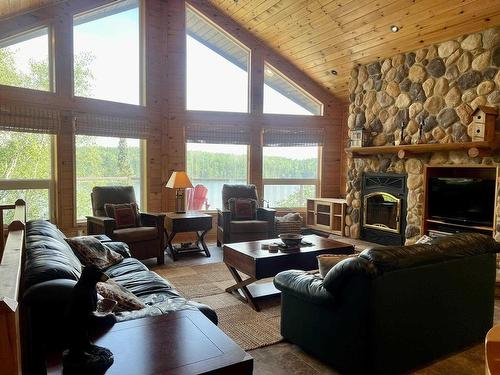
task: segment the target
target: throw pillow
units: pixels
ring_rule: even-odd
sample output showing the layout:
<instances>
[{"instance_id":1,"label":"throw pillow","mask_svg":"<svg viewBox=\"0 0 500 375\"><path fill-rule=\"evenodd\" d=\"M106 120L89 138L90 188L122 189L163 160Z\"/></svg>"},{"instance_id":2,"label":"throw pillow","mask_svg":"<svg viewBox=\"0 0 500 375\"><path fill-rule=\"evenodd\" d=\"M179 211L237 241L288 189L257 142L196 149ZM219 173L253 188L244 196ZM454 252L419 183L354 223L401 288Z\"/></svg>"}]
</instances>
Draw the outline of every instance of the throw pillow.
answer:
<instances>
[{"instance_id":1,"label":"throw pillow","mask_svg":"<svg viewBox=\"0 0 500 375\"><path fill-rule=\"evenodd\" d=\"M426 235L421 236L416 242L416 244L432 244L433 240L434 239Z\"/></svg>"},{"instance_id":2,"label":"throw pillow","mask_svg":"<svg viewBox=\"0 0 500 375\"><path fill-rule=\"evenodd\" d=\"M139 226L139 218L140 218L138 206L136 203L112 204L106 203L104 206L105 211L107 216L115 219L117 229L135 227Z\"/></svg>"},{"instance_id":3,"label":"throw pillow","mask_svg":"<svg viewBox=\"0 0 500 375\"><path fill-rule=\"evenodd\" d=\"M318 264L319 271L322 278L324 278L331 268L333 268L335 265L343 260L357 256L357 254L344 255L324 254L323 255L319 255L317 256Z\"/></svg>"},{"instance_id":4,"label":"throw pillow","mask_svg":"<svg viewBox=\"0 0 500 375\"><path fill-rule=\"evenodd\" d=\"M302 220L302 216L298 213L287 213L287 214L279 218L282 222L301 222Z\"/></svg>"},{"instance_id":5,"label":"throw pillow","mask_svg":"<svg viewBox=\"0 0 500 375\"><path fill-rule=\"evenodd\" d=\"M110 299L116 301L117 303L115 311L126 311L139 310L147 306L143 302L126 288L120 285L113 280L109 279L105 282L98 282L96 287L98 292L102 297Z\"/></svg>"},{"instance_id":6,"label":"throw pillow","mask_svg":"<svg viewBox=\"0 0 500 375\"><path fill-rule=\"evenodd\" d=\"M228 201L232 220L256 220L257 202L255 199L241 198L230 198Z\"/></svg>"},{"instance_id":7,"label":"throw pillow","mask_svg":"<svg viewBox=\"0 0 500 375\"><path fill-rule=\"evenodd\" d=\"M123 256L109 248L92 236L82 236L80 237L66 238L66 241L84 266L93 265L102 270L120 262L123 260Z\"/></svg>"}]
</instances>

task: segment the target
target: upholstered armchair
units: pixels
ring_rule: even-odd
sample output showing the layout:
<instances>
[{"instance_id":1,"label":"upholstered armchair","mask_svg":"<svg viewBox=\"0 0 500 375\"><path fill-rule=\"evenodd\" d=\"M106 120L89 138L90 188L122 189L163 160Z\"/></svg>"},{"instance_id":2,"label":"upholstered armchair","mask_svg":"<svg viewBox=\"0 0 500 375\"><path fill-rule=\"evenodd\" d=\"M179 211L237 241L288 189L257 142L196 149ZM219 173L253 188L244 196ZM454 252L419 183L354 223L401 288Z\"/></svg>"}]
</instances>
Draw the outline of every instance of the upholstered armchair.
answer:
<instances>
[{"instance_id":1,"label":"upholstered armchair","mask_svg":"<svg viewBox=\"0 0 500 375\"><path fill-rule=\"evenodd\" d=\"M145 259L156 257L158 264L164 264L164 222L165 214L157 214L140 212L136 226L124 228L117 228L117 223L116 219L107 215L105 208L105 204L113 204L136 203L134 188L131 186L106 186L102 187L93 187L91 195L92 207L94 216L87 216L87 231L89 235L96 234L105 234L114 241L119 241L124 242L129 246L132 256L138 259Z\"/></svg>"},{"instance_id":2,"label":"upholstered armchair","mask_svg":"<svg viewBox=\"0 0 500 375\"><path fill-rule=\"evenodd\" d=\"M251 241L266 239L274 237L274 226L275 210L267 208L258 207L258 198L255 185L232 185L224 184L222 190L222 197L223 209L218 209L217 242L218 246L228 243ZM239 219L232 214L230 207L230 202L231 198L240 199L247 199L254 200L256 205L256 214L254 218L248 219Z\"/></svg>"}]
</instances>

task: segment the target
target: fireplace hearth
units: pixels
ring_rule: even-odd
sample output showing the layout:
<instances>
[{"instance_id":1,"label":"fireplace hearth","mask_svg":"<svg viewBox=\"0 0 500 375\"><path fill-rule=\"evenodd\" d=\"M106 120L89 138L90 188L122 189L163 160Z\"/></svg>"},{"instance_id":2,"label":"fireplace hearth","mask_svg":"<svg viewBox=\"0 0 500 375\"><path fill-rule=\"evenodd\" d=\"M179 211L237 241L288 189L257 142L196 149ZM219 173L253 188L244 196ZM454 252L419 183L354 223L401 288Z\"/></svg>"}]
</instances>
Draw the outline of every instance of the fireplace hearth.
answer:
<instances>
[{"instance_id":1,"label":"fireplace hearth","mask_svg":"<svg viewBox=\"0 0 500 375\"><path fill-rule=\"evenodd\" d=\"M365 173L363 176L362 195L361 226L361 238L368 241L386 245L403 245L405 241L406 213L407 186L406 181L406 175L400 174L374 173Z\"/></svg>"}]
</instances>

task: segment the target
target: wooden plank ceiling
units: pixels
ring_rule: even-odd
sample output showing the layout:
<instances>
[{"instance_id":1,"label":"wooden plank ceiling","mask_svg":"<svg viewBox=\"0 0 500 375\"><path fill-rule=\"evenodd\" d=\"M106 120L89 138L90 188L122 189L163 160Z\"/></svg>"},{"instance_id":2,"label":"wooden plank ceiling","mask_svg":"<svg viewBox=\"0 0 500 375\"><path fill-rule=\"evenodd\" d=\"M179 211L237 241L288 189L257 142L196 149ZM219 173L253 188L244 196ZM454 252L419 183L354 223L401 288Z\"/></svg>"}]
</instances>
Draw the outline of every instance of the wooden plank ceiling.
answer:
<instances>
[{"instance_id":1,"label":"wooden plank ceiling","mask_svg":"<svg viewBox=\"0 0 500 375\"><path fill-rule=\"evenodd\" d=\"M431 44L490 27L500 25L500 0L208 0L211 5L240 24L305 72L309 76L342 100L346 101L348 94L347 90L350 70L354 64L363 64L401 52L406 52ZM9 14L61 1L62 0L0 0L0 17ZM392 33L390 29L391 25L397 25L401 29L396 33ZM331 70L337 71L337 76L331 75Z\"/></svg>"},{"instance_id":2,"label":"wooden plank ceiling","mask_svg":"<svg viewBox=\"0 0 500 375\"><path fill-rule=\"evenodd\" d=\"M213 6L243 26L302 70L314 80L322 85L342 100L347 101L349 75L353 65L366 63L402 52L414 50L421 47L500 24L500 0L320 0L208 0ZM401 29L396 33L390 32L391 25L396 25ZM337 76L331 75L331 70L337 71Z\"/></svg>"}]
</instances>

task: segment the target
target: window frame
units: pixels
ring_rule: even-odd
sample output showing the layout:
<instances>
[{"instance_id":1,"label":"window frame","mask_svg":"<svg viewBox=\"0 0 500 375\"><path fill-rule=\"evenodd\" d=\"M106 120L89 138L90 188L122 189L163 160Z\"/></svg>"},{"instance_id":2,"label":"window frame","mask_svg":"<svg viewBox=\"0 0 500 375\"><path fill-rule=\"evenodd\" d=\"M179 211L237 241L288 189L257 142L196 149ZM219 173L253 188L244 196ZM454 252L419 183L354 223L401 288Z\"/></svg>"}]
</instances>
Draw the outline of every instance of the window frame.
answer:
<instances>
[{"instance_id":1,"label":"window frame","mask_svg":"<svg viewBox=\"0 0 500 375\"><path fill-rule=\"evenodd\" d=\"M55 175L56 167L56 135L50 134L46 134L50 136L51 174L50 178L42 179L0 179L0 190L48 190L48 199L49 221L54 222L56 221L56 216L55 212L56 200Z\"/></svg>"},{"instance_id":2,"label":"window frame","mask_svg":"<svg viewBox=\"0 0 500 375\"><path fill-rule=\"evenodd\" d=\"M71 33L72 37L71 48L71 94L74 99L81 100L101 101L111 103L116 103L120 105L126 105L146 107L147 106L146 71L145 28L145 11L144 0L136 0L138 9L139 47L138 56L139 54L139 88L139 103L137 104L121 102L114 100L89 97L75 95L75 89L74 85L75 81L74 70L75 53L74 44L74 28L80 24L86 23L112 15L110 14L83 22L75 24L75 18L88 16L93 13L97 13L107 8L118 7L120 2L125 2L128 0L118 0L116 1L88 9L81 12L71 14ZM121 11L114 13L116 14L121 12Z\"/></svg>"},{"instance_id":3,"label":"window frame","mask_svg":"<svg viewBox=\"0 0 500 375\"><path fill-rule=\"evenodd\" d=\"M141 207L139 207L142 213L147 211L147 193L148 189L147 176L147 139L128 137L110 137L113 138L121 138L136 139L139 141L140 159L139 163L141 168L140 173L140 192L139 192ZM83 134L73 134L73 158L74 162L73 171L73 211L73 220L75 226L80 226L87 223L87 219L81 218L78 217L77 195L78 191L77 187L78 177L76 172L77 164L77 158L76 153L77 147L76 136L85 136L106 137L108 136Z\"/></svg>"},{"instance_id":4,"label":"window frame","mask_svg":"<svg viewBox=\"0 0 500 375\"><path fill-rule=\"evenodd\" d=\"M32 39L29 35L36 33L41 30L46 29L47 31L47 46L48 68L48 76L49 86L48 90L41 90L27 87L8 85L0 83L0 87L5 88L14 88L24 90L30 90L35 92L48 93L56 93L55 70L55 42L53 26L51 23L39 23L41 24L32 25L20 30L22 31L16 30L16 32L10 35L0 38L0 45L10 41L20 39L19 40L0 48L4 48ZM72 55L70 59L74 59Z\"/></svg>"},{"instance_id":5,"label":"window frame","mask_svg":"<svg viewBox=\"0 0 500 375\"><path fill-rule=\"evenodd\" d=\"M211 25L216 30L232 41L234 43L246 51L248 55L247 62L247 107L245 112L233 111L225 111L201 109L188 109L187 104L188 106L187 68L187 16L185 23L185 51L186 56L184 61L185 69L185 75L184 84L185 88L184 107L186 111L195 112L210 112L232 114L237 114L242 113L247 114L251 113L252 104L251 73L252 49L248 47L230 33L209 18L200 11L187 2L185 4L186 14L188 9Z\"/></svg>"},{"instance_id":6,"label":"window frame","mask_svg":"<svg viewBox=\"0 0 500 375\"><path fill-rule=\"evenodd\" d=\"M318 145L317 155L318 161L317 174L317 178L313 179L309 178L262 178L262 188L263 198L266 202L270 202L266 199L265 192L265 185L304 185L315 186L315 194L314 198L320 196L321 181L322 151L322 146ZM270 208L283 211L290 210L305 211L307 206L293 207L276 207L270 206ZM272 146L262 146L262 172L264 177L264 148L268 147L272 149Z\"/></svg>"},{"instance_id":7,"label":"window frame","mask_svg":"<svg viewBox=\"0 0 500 375\"><path fill-rule=\"evenodd\" d=\"M264 115L276 115L299 116L324 116L324 106L323 102L318 99L296 83L267 60L264 60L263 67L264 76L262 90L263 95L262 100L263 102L262 111ZM272 112L265 112L265 101L264 88L266 85L266 75L265 71L268 66L273 73L278 75L284 80L312 101L319 105L320 113L318 114L312 114L310 115L304 114L276 113ZM287 97L291 101L300 106L300 105L291 99ZM272 88L269 84L268 86Z\"/></svg>"},{"instance_id":8,"label":"window frame","mask_svg":"<svg viewBox=\"0 0 500 375\"><path fill-rule=\"evenodd\" d=\"M250 170L251 150L251 145L249 144L244 145L242 144L238 144L241 146L246 146L246 184L249 184L250 178ZM196 142L186 142L184 143L185 147L185 160L186 172L191 180L193 180L193 179L190 175L188 169L187 171L188 159L188 152L187 147L188 143L192 143L197 144ZM212 208L214 209L202 210L196 210L195 212L207 213L208 214L213 214L217 212L218 208ZM226 143L221 143L217 145L230 145L232 144ZM223 207L219 208L223 210Z\"/></svg>"}]
</instances>

